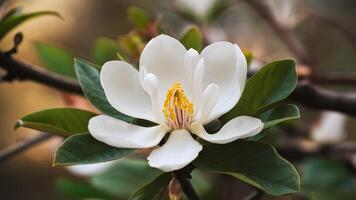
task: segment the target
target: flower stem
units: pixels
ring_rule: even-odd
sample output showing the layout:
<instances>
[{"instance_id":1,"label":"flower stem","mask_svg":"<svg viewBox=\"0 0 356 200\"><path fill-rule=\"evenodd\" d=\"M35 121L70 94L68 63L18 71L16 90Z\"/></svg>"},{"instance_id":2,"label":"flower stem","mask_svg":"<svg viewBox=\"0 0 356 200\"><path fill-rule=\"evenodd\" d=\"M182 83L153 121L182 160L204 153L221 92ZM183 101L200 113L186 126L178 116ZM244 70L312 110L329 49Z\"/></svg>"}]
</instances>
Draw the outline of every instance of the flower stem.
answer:
<instances>
[{"instance_id":1,"label":"flower stem","mask_svg":"<svg viewBox=\"0 0 356 200\"><path fill-rule=\"evenodd\" d=\"M178 180L181 183L183 191L189 200L200 200L199 196L198 195L192 185L189 180L189 178L191 178L190 174L194 169L195 167L191 165L188 165L188 166L180 170L176 171L173 172L174 175Z\"/></svg>"}]
</instances>

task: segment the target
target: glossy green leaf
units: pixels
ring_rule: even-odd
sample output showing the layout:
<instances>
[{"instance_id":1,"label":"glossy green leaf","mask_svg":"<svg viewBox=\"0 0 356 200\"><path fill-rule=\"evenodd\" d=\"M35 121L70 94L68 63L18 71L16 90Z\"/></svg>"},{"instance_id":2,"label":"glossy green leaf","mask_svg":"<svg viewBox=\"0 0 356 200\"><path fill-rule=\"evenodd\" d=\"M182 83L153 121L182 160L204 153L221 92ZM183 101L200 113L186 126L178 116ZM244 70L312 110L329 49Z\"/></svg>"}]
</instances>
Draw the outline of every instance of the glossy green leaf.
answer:
<instances>
[{"instance_id":1,"label":"glossy green leaf","mask_svg":"<svg viewBox=\"0 0 356 200\"><path fill-rule=\"evenodd\" d=\"M279 61L275 61L266 65L258 72L247 81L245 88L239 102L235 105L233 109L219 118L223 124L236 117L242 115L257 116L266 110L274 106L289 96L292 92L296 86L297 82L297 76L296 72L295 63L293 60L283 60Z\"/></svg>"},{"instance_id":2,"label":"glossy green leaf","mask_svg":"<svg viewBox=\"0 0 356 200\"><path fill-rule=\"evenodd\" d=\"M352 200L356 199L356 186L353 180L352 175L344 165L344 164L338 161L324 158L315 158L306 161L303 166L302 171L302 191L307 192L311 200L332 200L337 199L348 200Z\"/></svg>"},{"instance_id":3,"label":"glossy green leaf","mask_svg":"<svg viewBox=\"0 0 356 200\"><path fill-rule=\"evenodd\" d=\"M264 129L266 129L281 123L292 120L300 118L299 110L297 106L290 104L286 104L288 105L280 105L262 114L260 118L261 118L264 123Z\"/></svg>"},{"instance_id":4,"label":"glossy green leaf","mask_svg":"<svg viewBox=\"0 0 356 200\"><path fill-rule=\"evenodd\" d=\"M198 51L201 51L202 47L202 41L203 43L202 35L198 27L194 26L190 26L192 27L187 28L180 40L184 46L188 49L192 48Z\"/></svg>"},{"instance_id":5,"label":"glossy green leaf","mask_svg":"<svg viewBox=\"0 0 356 200\"><path fill-rule=\"evenodd\" d=\"M103 172L93 176L90 181L95 187L108 192L117 196L124 197L128 197L136 190L140 187L151 181L156 177L163 173L156 169L149 167L146 160L134 160L124 159L119 162L107 170Z\"/></svg>"},{"instance_id":6,"label":"glossy green leaf","mask_svg":"<svg viewBox=\"0 0 356 200\"><path fill-rule=\"evenodd\" d=\"M66 165L85 164L96 163L114 160L119 159L125 156L134 151L134 149L117 148L110 146L98 141L94 138L88 133L82 133L80 134L72 135L65 140L61 146L57 149L54 161L54 166Z\"/></svg>"},{"instance_id":7,"label":"glossy green leaf","mask_svg":"<svg viewBox=\"0 0 356 200\"><path fill-rule=\"evenodd\" d=\"M108 199L112 200L117 199L116 197L112 195L98 189L94 187L87 183L75 180L64 179L62 178L56 181L56 188L63 193L63 194L71 199L76 199L80 200L85 199L103 199L108 200Z\"/></svg>"},{"instance_id":8,"label":"glossy green leaf","mask_svg":"<svg viewBox=\"0 0 356 200\"><path fill-rule=\"evenodd\" d=\"M150 19L147 13L142 9L138 7L134 6L133 6L128 9L128 17L138 29L144 31L148 28L150 20Z\"/></svg>"},{"instance_id":9,"label":"glossy green leaf","mask_svg":"<svg viewBox=\"0 0 356 200\"><path fill-rule=\"evenodd\" d=\"M168 173L166 173L161 175L156 178L151 182L145 185L133 193L129 199L130 200L160 200L162 195L169 183L171 178L171 175Z\"/></svg>"},{"instance_id":10,"label":"glossy green leaf","mask_svg":"<svg viewBox=\"0 0 356 200\"><path fill-rule=\"evenodd\" d=\"M100 38L96 40L93 51L93 56L95 60L95 61L98 65L102 65L106 62L112 60L117 60L117 53L120 52L119 46L117 41L107 38Z\"/></svg>"},{"instance_id":11,"label":"glossy green leaf","mask_svg":"<svg viewBox=\"0 0 356 200\"><path fill-rule=\"evenodd\" d=\"M57 73L61 75L67 76L72 78L76 78L74 68L74 60L73 62L74 57L71 53L64 49L58 47L52 44L42 42L38 42L36 43L35 44L36 50L39 57L43 63L46 68L53 72Z\"/></svg>"},{"instance_id":12,"label":"glossy green leaf","mask_svg":"<svg viewBox=\"0 0 356 200\"><path fill-rule=\"evenodd\" d=\"M238 141L223 145L212 144L204 146L198 157L193 163L200 169L215 172L229 174L243 181L261 189L272 195L282 195L299 191L300 180L297 172L293 165L281 157L272 146L263 143L251 141Z\"/></svg>"},{"instance_id":13,"label":"glossy green leaf","mask_svg":"<svg viewBox=\"0 0 356 200\"><path fill-rule=\"evenodd\" d=\"M127 122L129 123L136 124L142 126L151 126L156 125L153 123L146 120L137 119L126 115L118 111L110 105L106 98L103 88L101 87L99 71L97 70L97 66L81 59L75 59L75 68L78 80L80 84L84 94L89 101L98 109L104 113L108 115Z\"/></svg>"},{"instance_id":14,"label":"glossy green leaf","mask_svg":"<svg viewBox=\"0 0 356 200\"><path fill-rule=\"evenodd\" d=\"M37 17L50 15L59 17L60 19L61 17L57 12L49 11L39 11L41 12L36 12L24 14L16 15L12 15L4 20L0 22L0 40L3 39L4 36L13 29L24 22L30 19Z\"/></svg>"},{"instance_id":15,"label":"glossy green leaf","mask_svg":"<svg viewBox=\"0 0 356 200\"><path fill-rule=\"evenodd\" d=\"M88 132L88 122L90 118L91 118L97 115L94 113L83 110L72 108L55 108L53 109L49 109L33 113L25 116L20 119L16 124L15 128L24 127L29 128L54 134L65 137L78 133Z\"/></svg>"}]
</instances>

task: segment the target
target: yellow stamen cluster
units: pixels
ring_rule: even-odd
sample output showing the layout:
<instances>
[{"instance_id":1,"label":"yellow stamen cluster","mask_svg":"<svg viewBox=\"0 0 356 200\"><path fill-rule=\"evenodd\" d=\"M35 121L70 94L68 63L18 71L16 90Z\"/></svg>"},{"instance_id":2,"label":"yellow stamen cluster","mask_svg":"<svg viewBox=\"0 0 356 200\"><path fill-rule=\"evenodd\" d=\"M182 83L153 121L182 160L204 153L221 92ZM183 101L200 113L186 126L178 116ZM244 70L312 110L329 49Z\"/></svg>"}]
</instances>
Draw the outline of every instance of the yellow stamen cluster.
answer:
<instances>
[{"instance_id":1,"label":"yellow stamen cluster","mask_svg":"<svg viewBox=\"0 0 356 200\"><path fill-rule=\"evenodd\" d=\"M172 127L173 128L184 128L189 124L193 114L193 105L189 100L185 94L181 83L177 82L175 82L168 90L166 96L163 106L162 110L166 119Z\"/></svg>"}]
</instances>

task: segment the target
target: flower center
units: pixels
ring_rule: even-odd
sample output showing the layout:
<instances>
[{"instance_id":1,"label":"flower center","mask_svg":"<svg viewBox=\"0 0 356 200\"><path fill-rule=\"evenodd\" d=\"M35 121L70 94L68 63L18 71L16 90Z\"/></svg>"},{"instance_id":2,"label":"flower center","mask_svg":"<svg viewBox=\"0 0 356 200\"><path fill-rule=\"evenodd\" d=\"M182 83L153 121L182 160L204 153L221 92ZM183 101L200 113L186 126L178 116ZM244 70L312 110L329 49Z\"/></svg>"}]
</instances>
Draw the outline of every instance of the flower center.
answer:
<instances>
[{"instance_id":1,"label":"flower center","mask_svg":"<svg viewBox=\"0 0 356 200\"><path fill-rule=\"evenodd\" d=\"M193 105L186 96L181 83L177 82L175 82L168 90L166 94L166 97L163 106L162 111L167 121L170 128L177 129L184 129L188 127L190 125L193 114Z\"/></svg>"}]
</instances>

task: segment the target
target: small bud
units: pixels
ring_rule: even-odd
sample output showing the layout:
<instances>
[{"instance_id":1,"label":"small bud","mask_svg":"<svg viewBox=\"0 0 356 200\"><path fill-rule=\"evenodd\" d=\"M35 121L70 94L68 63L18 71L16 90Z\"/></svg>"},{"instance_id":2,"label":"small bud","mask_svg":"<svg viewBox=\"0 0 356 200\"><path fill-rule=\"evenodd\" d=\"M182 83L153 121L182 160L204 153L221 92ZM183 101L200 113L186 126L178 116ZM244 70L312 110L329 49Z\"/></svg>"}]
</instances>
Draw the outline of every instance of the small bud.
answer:
<instances>
[{"instance_id":1,"label":"small bud","mask_svg":"<svg viewBox=\"0 0 356 200\"><path fill-rule=\"evenodd\" d=\"M14 44L17 48L18 44L19 46L22 41L23 39L23 34L20 32L16 33L16 34L14 38Z\"/></svg>"},{"instance_id":2,"label":"small bud","mask_svg":"<svg viewBox=\"0 0 356 200\"><path fill-rule=\"evenodd\" d=\"M172 200L181 200L182 198L182 188L180 182L174 177L172 177L171 182L170 180L168 191L169 195L169 199Z\"/></svg>"}]
</instances>

